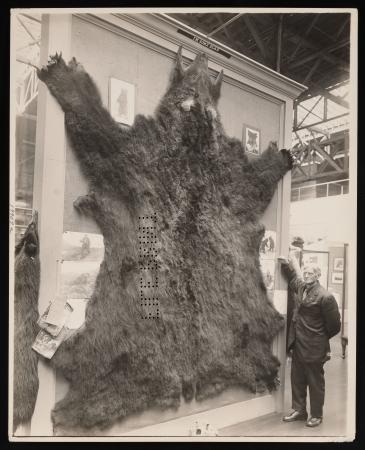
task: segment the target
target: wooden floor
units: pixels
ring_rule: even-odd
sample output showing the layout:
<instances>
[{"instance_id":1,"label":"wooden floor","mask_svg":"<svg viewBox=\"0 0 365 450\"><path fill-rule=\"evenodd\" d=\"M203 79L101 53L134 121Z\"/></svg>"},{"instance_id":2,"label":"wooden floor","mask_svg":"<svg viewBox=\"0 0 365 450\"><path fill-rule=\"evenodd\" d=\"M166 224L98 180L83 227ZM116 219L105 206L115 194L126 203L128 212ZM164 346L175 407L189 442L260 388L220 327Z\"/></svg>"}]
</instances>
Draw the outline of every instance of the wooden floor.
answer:
<instances>
[{"instance_id":1,"label":"wooden floor","mask_svg":"<svg viewBox=\"0 0 365 450\"><path fill-rule=\"evenodd\" d=\"M315 428L310 428L305 426L305 422L300 422L286 423L282 421L282 414L271 414L252 420L233 425L219 430L219 436L292 436L327 436L332 437L336 436L340 437L346 435L347 375L347 359L342 359L341 339L337 337L331 340L332 355L332 359L325 364L326 395L324 409L324 414L323 423L319 426ZM286 383L285 400L285 409L288 413L291 409L291 391L290 382ZM290 366L287 365L286 376L286 380L290 380Z\"/></svg>"}]
</instances>

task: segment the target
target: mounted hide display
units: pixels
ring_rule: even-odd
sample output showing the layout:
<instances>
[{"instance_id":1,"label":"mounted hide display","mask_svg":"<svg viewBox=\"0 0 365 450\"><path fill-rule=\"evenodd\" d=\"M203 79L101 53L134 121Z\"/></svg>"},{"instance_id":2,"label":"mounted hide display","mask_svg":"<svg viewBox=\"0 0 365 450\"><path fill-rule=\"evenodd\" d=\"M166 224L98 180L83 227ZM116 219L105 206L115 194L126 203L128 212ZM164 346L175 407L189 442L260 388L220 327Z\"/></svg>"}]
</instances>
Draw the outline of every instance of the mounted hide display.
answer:
<instances>
[{"instance_id":1,"label":"mounted hide display","mask_svg":"<svg viewBox=\"0 0 365 450\"><path fill-rule=\"evenodd\" d=\"M38 300L40 280L39 243L37 228L37 218L36 214L15 249L15 270L14 275L15 279L14 306L14 350L13 424L15 430L19 424L28 422L32 418L38 391L38 356L32 349L33 342L38 332L37 322L38 318Z\"/></svg>"},{"instance_id":2,"label":"mounted hide display","mask_svg":"<svg viewBox=\"0 0 365 450\"><path fill-rule=\"evenodd\" d=\"M274 388L279 362L272 352L272 341L285 322L269 300L259 266L259 245L265 229L258 221L271 200L278 182L292 166L290 153L271 144L261 156L250 162L240 142L225 135L216 106L219 99L223 73L213 83L209 77L207 56L200 53L188 68L183 67L180 48L168 88L153 117L137 115L131 128L123 129L114 121L104 107L94 82L74 58L67 66L60 55L52 56L48 66L38 71L39 78L45 83L64 111L66 128L73 149L89 182L90 194L76 200L75 206L81 213L91 215L99 226L104 237L105 255L87 311L84 330L63 344L50 362L70 381L70 388L64 399L56 404L53 414L54 425L64 427L107 427L129 414L153 407L177 407L181 400L202 399L215 395L230 386L243 386L253 391ZM145 252L148 241L154 246Z\"/></svg>"}]
</instances>

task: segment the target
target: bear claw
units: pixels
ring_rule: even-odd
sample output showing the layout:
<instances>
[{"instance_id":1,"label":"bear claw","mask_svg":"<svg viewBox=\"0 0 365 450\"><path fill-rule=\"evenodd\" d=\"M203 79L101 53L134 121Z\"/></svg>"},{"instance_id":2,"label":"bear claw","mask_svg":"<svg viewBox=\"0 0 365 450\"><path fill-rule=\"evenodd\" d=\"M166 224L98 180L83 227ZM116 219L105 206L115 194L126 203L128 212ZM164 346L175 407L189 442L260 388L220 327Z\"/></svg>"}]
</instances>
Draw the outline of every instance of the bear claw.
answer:
<instances>
[{"instance_id":1,"label":"bear claw","mask_svg":"<svg viewBox=\"0 0 365 450\"><path fill-rule=\"evenodd\" d=\"M294 165L294 158L290 150L286 149L281 149L280 151L286 160L287 160L289 168L292 169Z\"/></svg>"}]
</instances>

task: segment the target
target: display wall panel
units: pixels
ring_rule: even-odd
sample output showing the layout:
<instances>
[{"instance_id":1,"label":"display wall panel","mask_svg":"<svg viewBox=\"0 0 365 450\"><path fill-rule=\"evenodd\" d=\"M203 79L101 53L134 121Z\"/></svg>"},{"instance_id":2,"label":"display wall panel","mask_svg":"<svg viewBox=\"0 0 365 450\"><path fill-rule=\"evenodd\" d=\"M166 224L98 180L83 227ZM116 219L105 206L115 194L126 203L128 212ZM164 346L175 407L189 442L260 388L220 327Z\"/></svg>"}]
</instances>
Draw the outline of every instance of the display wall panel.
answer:
<instances>
[{"instance_id":1,"label":"display wall panel","mask_svg":"<svg viewBox=\"0 0 365 450\"><path fill-rule=\"evenodd\" d=\"M166 89L173 62L173 53L169 55L159 52L79 18L72 17L72 44L71 54L77 58L92 76L100 90L104 105L108 106L109 77L113 77L135 85L135 112L147 115L152 114ZM224 126L228 135L242 140L242 126L247 124L260 129L263 150L271 140L282 141L280 121L283 113L282 102L250 87L224 80L219 108ZM74 210L72 203L78 196L87 193L87 183L80 172L78 164L72 150L68 146L67 154L64 229L73 231L98 232L96 225L91 221L78 215ZM268 229L275 230L277 222L277 192L261 220ZM68 387L58 380L57 387L57 398L60 399ZM256 398L263 394L252 394L242 390L242 399ZM191 414L195 411L180 407L180 413ZM229 401L231 395L227 394L227 398L220 397L220 402ZM210 406L201 404L198 411ZM151 424L159 420L158 413L156 415ZM145 424L142 419L139 425Z\"/></svg>"},{"instance_id":2,"label":"display wall panel","mask_svg":"<svg viewBox=\"0 0 365 450\"><path fill-rule=\"evenodd\" d=\"M282 102L264 95L261 91L256 91L244 85L233 84L229 79L223 85L219 106L222 122L227 134L241 140L243 137L243 128L246 124L260 130L261 152L265 150L271 141L275 141L280 143L280 123ZM276 230L277 200L277 191L273 197L261 220L267 229ZM249 154L250 159L256 157Z\"/></svg>"},{"instance_id":3,"label":"display wall panel","mask_svg":"<svg viewBox=\"0 0 365 450\"><path fill-rule=\"evenodd\" d=\"M72 55L83 64L86 70L91 74L99 89L105 108L109 103L109 81L111 77L133 84L135 88L135 114L152 115L166 89L173 60L160 53L153 52L139 44L73 16L72 39ZM82 217L74 210L73 203L77 196L87 194L87 183L80 170L75 156L68 146L67 153L67 163L64 230L98 232L96 224L87 217Z\"/></svg>"},{"instance_id":4,"label":"display wall panel","mask_svg":"<svg viewBox=\"0 0 365 450\"><path fill-rule=\"evenodd\" d=\"M77 17L73 17L72 38L72 55L83 64L86 70L91 74L99 89L105 106L108 107L109 101L108 97L109 81L111 77L125 81L135 86L135 114L152 115L167 87L170 73L174 61L160 52L154 51L139 44ZM218 106L223 125L228 135L242 140L243 125L249 125L260 130L261 152L267 147L270 141L280 142L280 128L281 106L283 102L244 85L227 80L223 82L221 97ZM87 191L87 185L86 181L80 172L76 158L68 148L66 182L64 230L95 232L99 229L87 218L81 218L74 209L72 204L75 199L76 195L84 195ZM277 194L275 194L262 219L263 224L269 229L274 230L276 226Z\"/></svg>"}]
</instances>

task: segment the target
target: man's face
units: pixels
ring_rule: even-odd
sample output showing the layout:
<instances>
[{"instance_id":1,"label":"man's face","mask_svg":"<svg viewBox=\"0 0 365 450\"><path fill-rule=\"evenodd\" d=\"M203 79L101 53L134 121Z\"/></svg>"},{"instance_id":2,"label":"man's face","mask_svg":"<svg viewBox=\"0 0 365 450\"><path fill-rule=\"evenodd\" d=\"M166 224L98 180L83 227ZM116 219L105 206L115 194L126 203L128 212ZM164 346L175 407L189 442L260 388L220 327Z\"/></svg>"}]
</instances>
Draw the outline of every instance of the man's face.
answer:
<instances>
[{"instance_id":1,"label":"man's face","mask_svg":"<svg viewBox=\"0 0 365 450\"><path fill-rule=\"evenodd\" d=\"M315 273L313 268L309 267L305 267L303 271L303 276L304 282L308 285L309 285L316 281L318 278L317 274Z\"/></svg>"}]
</instances>

